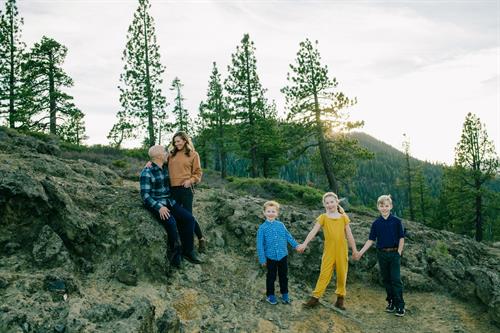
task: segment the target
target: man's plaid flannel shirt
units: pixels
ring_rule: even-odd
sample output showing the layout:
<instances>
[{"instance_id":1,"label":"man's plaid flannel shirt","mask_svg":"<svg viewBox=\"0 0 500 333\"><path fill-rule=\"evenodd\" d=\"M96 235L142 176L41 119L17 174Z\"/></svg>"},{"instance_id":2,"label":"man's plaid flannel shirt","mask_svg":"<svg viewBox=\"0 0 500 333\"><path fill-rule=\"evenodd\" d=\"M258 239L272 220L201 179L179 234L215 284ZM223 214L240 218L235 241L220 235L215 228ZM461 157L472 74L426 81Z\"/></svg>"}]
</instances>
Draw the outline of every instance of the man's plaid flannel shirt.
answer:
<instances>
[{"instance_id":1,"label":"man's plaid flannel shirt","mask_svg":"<svg viewBox=\"0 0 500 333\"><path fill-rule=\"evenodd\" d=\"M172 206L176 203L171 197L169 185L169 178L168 169L165 165L161 168L153 162L151 167L143 169L140 175L140 193L144 204L149 208L159 211L161 207L169 205Z\"/></svg>"}]
</instances>

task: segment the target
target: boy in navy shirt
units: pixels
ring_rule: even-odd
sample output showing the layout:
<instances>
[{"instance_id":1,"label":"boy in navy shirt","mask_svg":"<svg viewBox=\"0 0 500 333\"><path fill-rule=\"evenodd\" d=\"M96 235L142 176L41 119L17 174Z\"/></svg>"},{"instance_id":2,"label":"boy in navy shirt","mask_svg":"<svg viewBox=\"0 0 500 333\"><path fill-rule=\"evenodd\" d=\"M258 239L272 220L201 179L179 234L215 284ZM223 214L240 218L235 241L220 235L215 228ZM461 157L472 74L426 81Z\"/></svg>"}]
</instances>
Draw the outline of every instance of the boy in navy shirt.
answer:
<instances>
[{"instance_id":1,"label":"boy in navy shirt","mask_svg":"<svg viewBox=\"0 0 500 333\"><path fill-rule=\"evenodd\" d=\"M287 273L288 269L287 260L288 253L287 246L288 242L295 250L299 245L288 231L283 223L277 220L280 206L276 201L269 201L264 204L264 215L266 219L258 228L257 237L257 250L259 262L263 267L267 267L266 284L266 290L267 302L274 305L277 304L274 288L277 272L279 277L280 292L282 296L281 300L285 304L290 303L288 292L288 280Z\"/></svg>"},{"instance_id":2,"label":"boy in navy shirt","mask_svg":"<svg viewBox=\"0 0 500 333\"><path fill-rule=\"evenodd\" d=\"M403 298L403 286L400 274L400 267L401 257L404 245L404 231L402 223L400 219L391 214L392 204L392 200L390 195L383 195L378 198L377 203L378 209L381 215L372 223L369 238L357 255L353 255L355 260L359 260L361 257L373 244L376 240L377 255L380 271L386 291L388 304L386 308L386 312L395 312L395 316L404 316L405 312L405 304Z\"/></svg>"}]
</instances>

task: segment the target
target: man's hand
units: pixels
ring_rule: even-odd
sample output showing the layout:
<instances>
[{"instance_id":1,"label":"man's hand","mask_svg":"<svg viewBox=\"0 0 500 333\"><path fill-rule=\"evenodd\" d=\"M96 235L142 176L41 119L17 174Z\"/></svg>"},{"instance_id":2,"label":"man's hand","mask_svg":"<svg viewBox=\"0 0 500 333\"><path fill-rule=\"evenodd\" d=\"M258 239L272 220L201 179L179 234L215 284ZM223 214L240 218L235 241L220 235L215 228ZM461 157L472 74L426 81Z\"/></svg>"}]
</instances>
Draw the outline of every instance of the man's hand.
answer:
<instances>
[{"instance_id":1,"label":"man's hand","mask_svg":"<svg viewBox=\"0 0 500 333\"><path fill-rule=\"evenodd\" d=\"M265 263L261 264L262 267L266 267L267 265L267 263Z\"/></svg>"},{"instance_id":2,"label":"man's hand","mask_svg":"<svg viewBox=\"0 0 500 333\"><path fill-rule=\"evenodd\" d=\"M159 211L160 217L163 220L167 220L169 218L170 214L169 209L167 207L163 206L164 207L161 207Z\"/></svg>"},{"instance_id":3,"label":"man's hand","mask_svg":"<svg viewBox=\"0 0 500 333\"><path fill-rule=\"evenodd\" d=\"M191 187L192 183L191 180L187 180L183 182L182 186L186 188L187 188Z\"/></svg>"},{"instance_id":4,"label":"man's hand","mask_svg":"<svg viewBox=\"0 0 500 333\"><path fill-rule=\"evenodd\" d=\"M152 166L152 162L150 161L148 161L145 166L145 168L151 168Z\"/></svg>"},{"instance_id":5,"label":"man's hand","mask_svg":"<svg viewBox=\"0 0 500 333\"><path fill-rule=\"evenodd\" d=\"M352 254L352 259L356 261L357 261L361 258L362 254L361 256L360 252L357 251L353 253Z\"/></svg>"}]
</instances>

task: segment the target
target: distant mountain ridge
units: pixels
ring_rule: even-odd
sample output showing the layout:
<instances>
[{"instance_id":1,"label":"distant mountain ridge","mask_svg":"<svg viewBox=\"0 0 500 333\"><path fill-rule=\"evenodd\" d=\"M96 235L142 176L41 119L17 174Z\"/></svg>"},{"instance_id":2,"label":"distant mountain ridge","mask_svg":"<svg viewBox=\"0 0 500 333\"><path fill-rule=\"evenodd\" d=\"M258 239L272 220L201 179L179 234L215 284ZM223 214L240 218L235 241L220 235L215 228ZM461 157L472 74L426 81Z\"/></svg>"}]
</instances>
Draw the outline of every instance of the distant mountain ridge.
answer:
<instances>
[{"instance_id":1,"label":"distant mountain ridge","mask_svg":"<svg viewBox=\"0 0 500 333\"><path fill-rule=\"evenodd\" d=\"M374 159L359 162L357 175L352 181L353 191L360 203L369 206L375 205L376 200L380 194L391 194L394 200L394 209L397 214L401 215L406 207L407 198L406 175L406 163L405 154L399 150L363 132L355 132L350 135L358 140L360 145L372 151L375 155ZM418 167L422 168L423 175L432 197L437 197L440 191L444 165L435 164L410 157L410 167L413 171Z\"/></svg>"}]
</instances>

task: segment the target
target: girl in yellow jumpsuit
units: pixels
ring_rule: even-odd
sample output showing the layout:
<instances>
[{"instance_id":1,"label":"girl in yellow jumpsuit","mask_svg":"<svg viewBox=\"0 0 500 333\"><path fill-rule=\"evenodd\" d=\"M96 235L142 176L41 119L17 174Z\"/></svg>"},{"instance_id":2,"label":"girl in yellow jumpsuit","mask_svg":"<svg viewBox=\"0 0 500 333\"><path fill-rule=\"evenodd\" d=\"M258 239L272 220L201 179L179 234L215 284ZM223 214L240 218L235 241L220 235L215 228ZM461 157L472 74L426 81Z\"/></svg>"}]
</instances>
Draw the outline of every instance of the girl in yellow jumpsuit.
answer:
<instances>
[{"instance_id":1,"label":"girl in yellow jumpsuit","mask_svg":"<svg viewBox=\"0 0 500 333\"><path fill-rule=\"evenodd\" d=\"M349 225L350 219L339 205L339 201L337 195L332 192L326 192L323 197L323 202L326 212L318 217L314 226L303 243L296 249L300 252L303 252L311 240L314 238L322 227L324 235L324 246L320 274L311 298L303 305L307 307L313 307L319 304L319 298L322 297L332 277L334 268L336 269L336 289L337 299L335 306L345 311L344 302L344 298L346 294L346 283L348 267L348 251L346 237L352 250L353 255L357 253L355 242Z\"/></svg>"}]
</instances>

